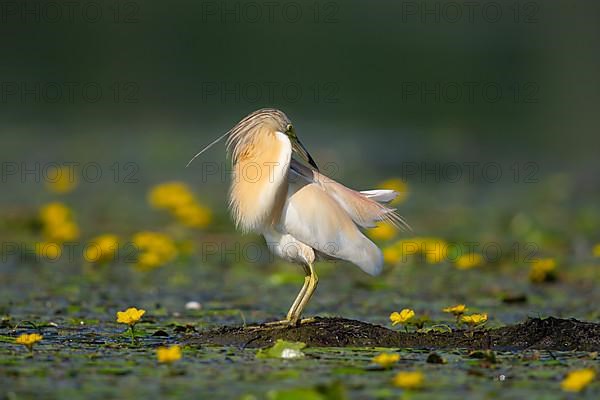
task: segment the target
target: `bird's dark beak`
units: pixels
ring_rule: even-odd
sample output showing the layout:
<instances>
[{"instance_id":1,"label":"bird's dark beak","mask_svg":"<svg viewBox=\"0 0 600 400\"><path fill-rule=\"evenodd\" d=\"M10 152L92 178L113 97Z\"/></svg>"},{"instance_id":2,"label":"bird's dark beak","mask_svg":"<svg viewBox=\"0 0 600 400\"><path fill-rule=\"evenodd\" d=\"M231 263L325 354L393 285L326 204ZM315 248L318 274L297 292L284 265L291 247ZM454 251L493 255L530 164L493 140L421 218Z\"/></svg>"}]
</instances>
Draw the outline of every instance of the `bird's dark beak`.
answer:
<instances>
[{"instance_id":1,"label":"bird's dark beak","mask_svg":"<svg viewBox=\"0 0 600 400\"><path fill-rule=\"evenodd\" d=\"M307 162L312 166L318 171L320 171L316 163L304 146L295 135L293 137L289 137L292 145L292 150L300 156L303 160Z\"/></svg>"}]
</instances>

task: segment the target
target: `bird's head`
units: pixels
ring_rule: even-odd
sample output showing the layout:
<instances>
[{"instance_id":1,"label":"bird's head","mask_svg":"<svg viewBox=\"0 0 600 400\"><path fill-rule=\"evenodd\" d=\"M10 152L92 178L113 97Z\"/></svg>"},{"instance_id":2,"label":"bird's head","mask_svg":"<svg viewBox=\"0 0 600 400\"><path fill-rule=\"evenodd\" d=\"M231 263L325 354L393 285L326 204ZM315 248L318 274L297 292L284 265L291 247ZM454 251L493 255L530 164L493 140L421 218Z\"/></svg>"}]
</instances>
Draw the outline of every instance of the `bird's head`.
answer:
<instances>
[{"instance_id":1,"label":"bird's head","mask_svg":"<svg viewBox=\"0 0 600 400\"><path fill-rule=\"evenodd\" d=\"M285 113L276 109L260 109L248 115L229 131L229 135L227 141L227 146L231 153L235 161L241 153L242 149L249 143L256 139L256 135L279 132L287 136L290 141L293 153L316 169L318 170L318 166L310 154L302 144L297 136L293 125Z\"/></svg>"},{"instance_id":2,"label":"bird's head","mask_svg":"<svg viewBox=\"0 0 600 400\"><path fill-rule=\"evenodd\" d=\"M298 138L291 122L285 113L277 109L264 108L256 111L248 115L239 122L230 130L205 147L190 160L187 165L189 166L192 161L215 144L227 136L227 148L235 163L244 152L263 134L273 134L278 132L284 134L290 141L293 153L300 157L318 171L318 166L310 154L302 144Z\"/></svg>"},{"instance_id":3,"label":"bird's head","mask_svg":"<svg viewBox=\"0 0 600 400\"><path fill-rule=\"evenodd\" d=\"M291 123L287 124L283 133L287 135L291 143L293 152L299 156L303 160L307 162L318 171L319 169L316 163L310 154L304 146L300 141L295 132L293 125Z\"/></svg>"}]
</instances>

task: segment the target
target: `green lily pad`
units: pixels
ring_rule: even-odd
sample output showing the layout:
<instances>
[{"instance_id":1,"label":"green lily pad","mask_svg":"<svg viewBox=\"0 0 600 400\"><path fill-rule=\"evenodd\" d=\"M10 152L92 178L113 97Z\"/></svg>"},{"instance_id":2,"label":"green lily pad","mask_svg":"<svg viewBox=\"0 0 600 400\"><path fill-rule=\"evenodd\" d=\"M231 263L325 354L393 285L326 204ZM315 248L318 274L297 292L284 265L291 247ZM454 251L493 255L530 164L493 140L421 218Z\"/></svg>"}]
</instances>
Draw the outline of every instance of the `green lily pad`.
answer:
<instances>
[{"instance_id":1,"label":"green lily pad","mask_svg":"<svg viewBox=\"0 0 600 400\"><path fill-rule=\"evenodd\" d=\"M257 358L275 358L292 359L303 358L305 355L301 350L305 348L306 344L302 342L291 342L279 339L272 347L264 349L259 350L256 355Z\"/></svg>"}]
</instances>

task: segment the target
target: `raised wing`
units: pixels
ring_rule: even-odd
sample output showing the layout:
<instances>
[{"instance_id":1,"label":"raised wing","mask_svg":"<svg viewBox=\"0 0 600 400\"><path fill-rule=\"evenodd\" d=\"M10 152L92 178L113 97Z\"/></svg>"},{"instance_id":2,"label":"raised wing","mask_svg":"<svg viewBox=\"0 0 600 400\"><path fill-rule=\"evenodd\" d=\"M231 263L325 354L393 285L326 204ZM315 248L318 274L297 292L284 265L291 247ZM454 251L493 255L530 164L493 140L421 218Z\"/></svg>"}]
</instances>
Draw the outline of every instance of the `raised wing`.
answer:
<instances>
[{"instance_id":1,"label":"raised wing","mask_svg":"<svg viewBox=\"0 0 600 400\"><path fill-rule=\"evenodd\" d=\"M394 209L383 205L393 200L398 194L392 190L372 190L360 192L350 189L330 178L292 159L290 165L290 180L295 180L316 183L337 202L357 225L366 228L374 227L378 221L386 221L403 230L410 230L410 227L401 216L396 213Z\"/></svg>"},{"instance_id":2,"label":"raised wing","mask_svg":"<svg viewBox=\"0 0 600 400\"><path fill-rule=\"evenodd\" d=\"M332 195L326 191L317 183L308 181L302 177L291 174L288 192L288 197L282 213L278 230L291 235L301 242L331 257L345 260L356 264L364 271L375 276L381 272L383 264L382 254L378 247L362 233L348 213Z\"/></svg>"}]
</instances>

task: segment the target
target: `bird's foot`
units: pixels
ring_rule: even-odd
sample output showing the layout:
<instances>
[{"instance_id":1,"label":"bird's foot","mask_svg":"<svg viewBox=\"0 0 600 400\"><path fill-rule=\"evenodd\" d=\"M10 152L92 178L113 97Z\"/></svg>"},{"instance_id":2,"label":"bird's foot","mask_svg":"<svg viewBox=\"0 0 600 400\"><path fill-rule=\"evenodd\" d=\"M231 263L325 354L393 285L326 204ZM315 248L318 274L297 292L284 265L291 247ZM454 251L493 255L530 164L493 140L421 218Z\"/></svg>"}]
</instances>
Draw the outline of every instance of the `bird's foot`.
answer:
<instances>
[{"instance_id":1,"label":"bird's foot","mask_svg":"<svg viewBox=\"0 0 600 400\"><path fill-rule=\"evenodd\" d=\"M255 325L245 326L244 329L250 331L255 331L271 329L278 329L285 328L293 326L293 322L290 320L285 319L287 320L274 321L265 323L259 325Z\"/></svg>"},{"instance_id":2,"label":"bird's foot","mask_svg":"<svg viewBox=\"0 0 600 400\"><path fill-rule=\"evenodd\" d=\"M267 322L260 325L256 325L246 326L244 329L252 331L264 329L281 329L285 328L296 327L302 324L309 323L315 321L315 318L303 318L305 319L297 320L287 319L276 321Z\"/></svg>"},{"instance_id":3,"label":"bird's foot","mask_svg":"<svg viewBox=\"0 0 600 400\"><path fill-rule=\"evenodd\" d=\"M316 319L311 317L312 318L308 318L298 319L299 318L293 319L288 319L281 321L277 321L272 324L286 324L287 322L287 326L291 326L295 327L299 326L303 324L314 322ZM266 323L269 324L271 323Z\"/></svg>"},{"instance_id":4,"label":"bird's foot","mask_svg":"<svg viewBox=\"0 0 600 400\"><path fill-rule=\"evenodd\" d=\"M294 321L289 319L283 319L285 320L273 321L264 323L263 326L270 327L276 327L274 328L280 327L284 328L285 327L291 327L296 325L298 321Z\"/></svg>"}]
</instances>

